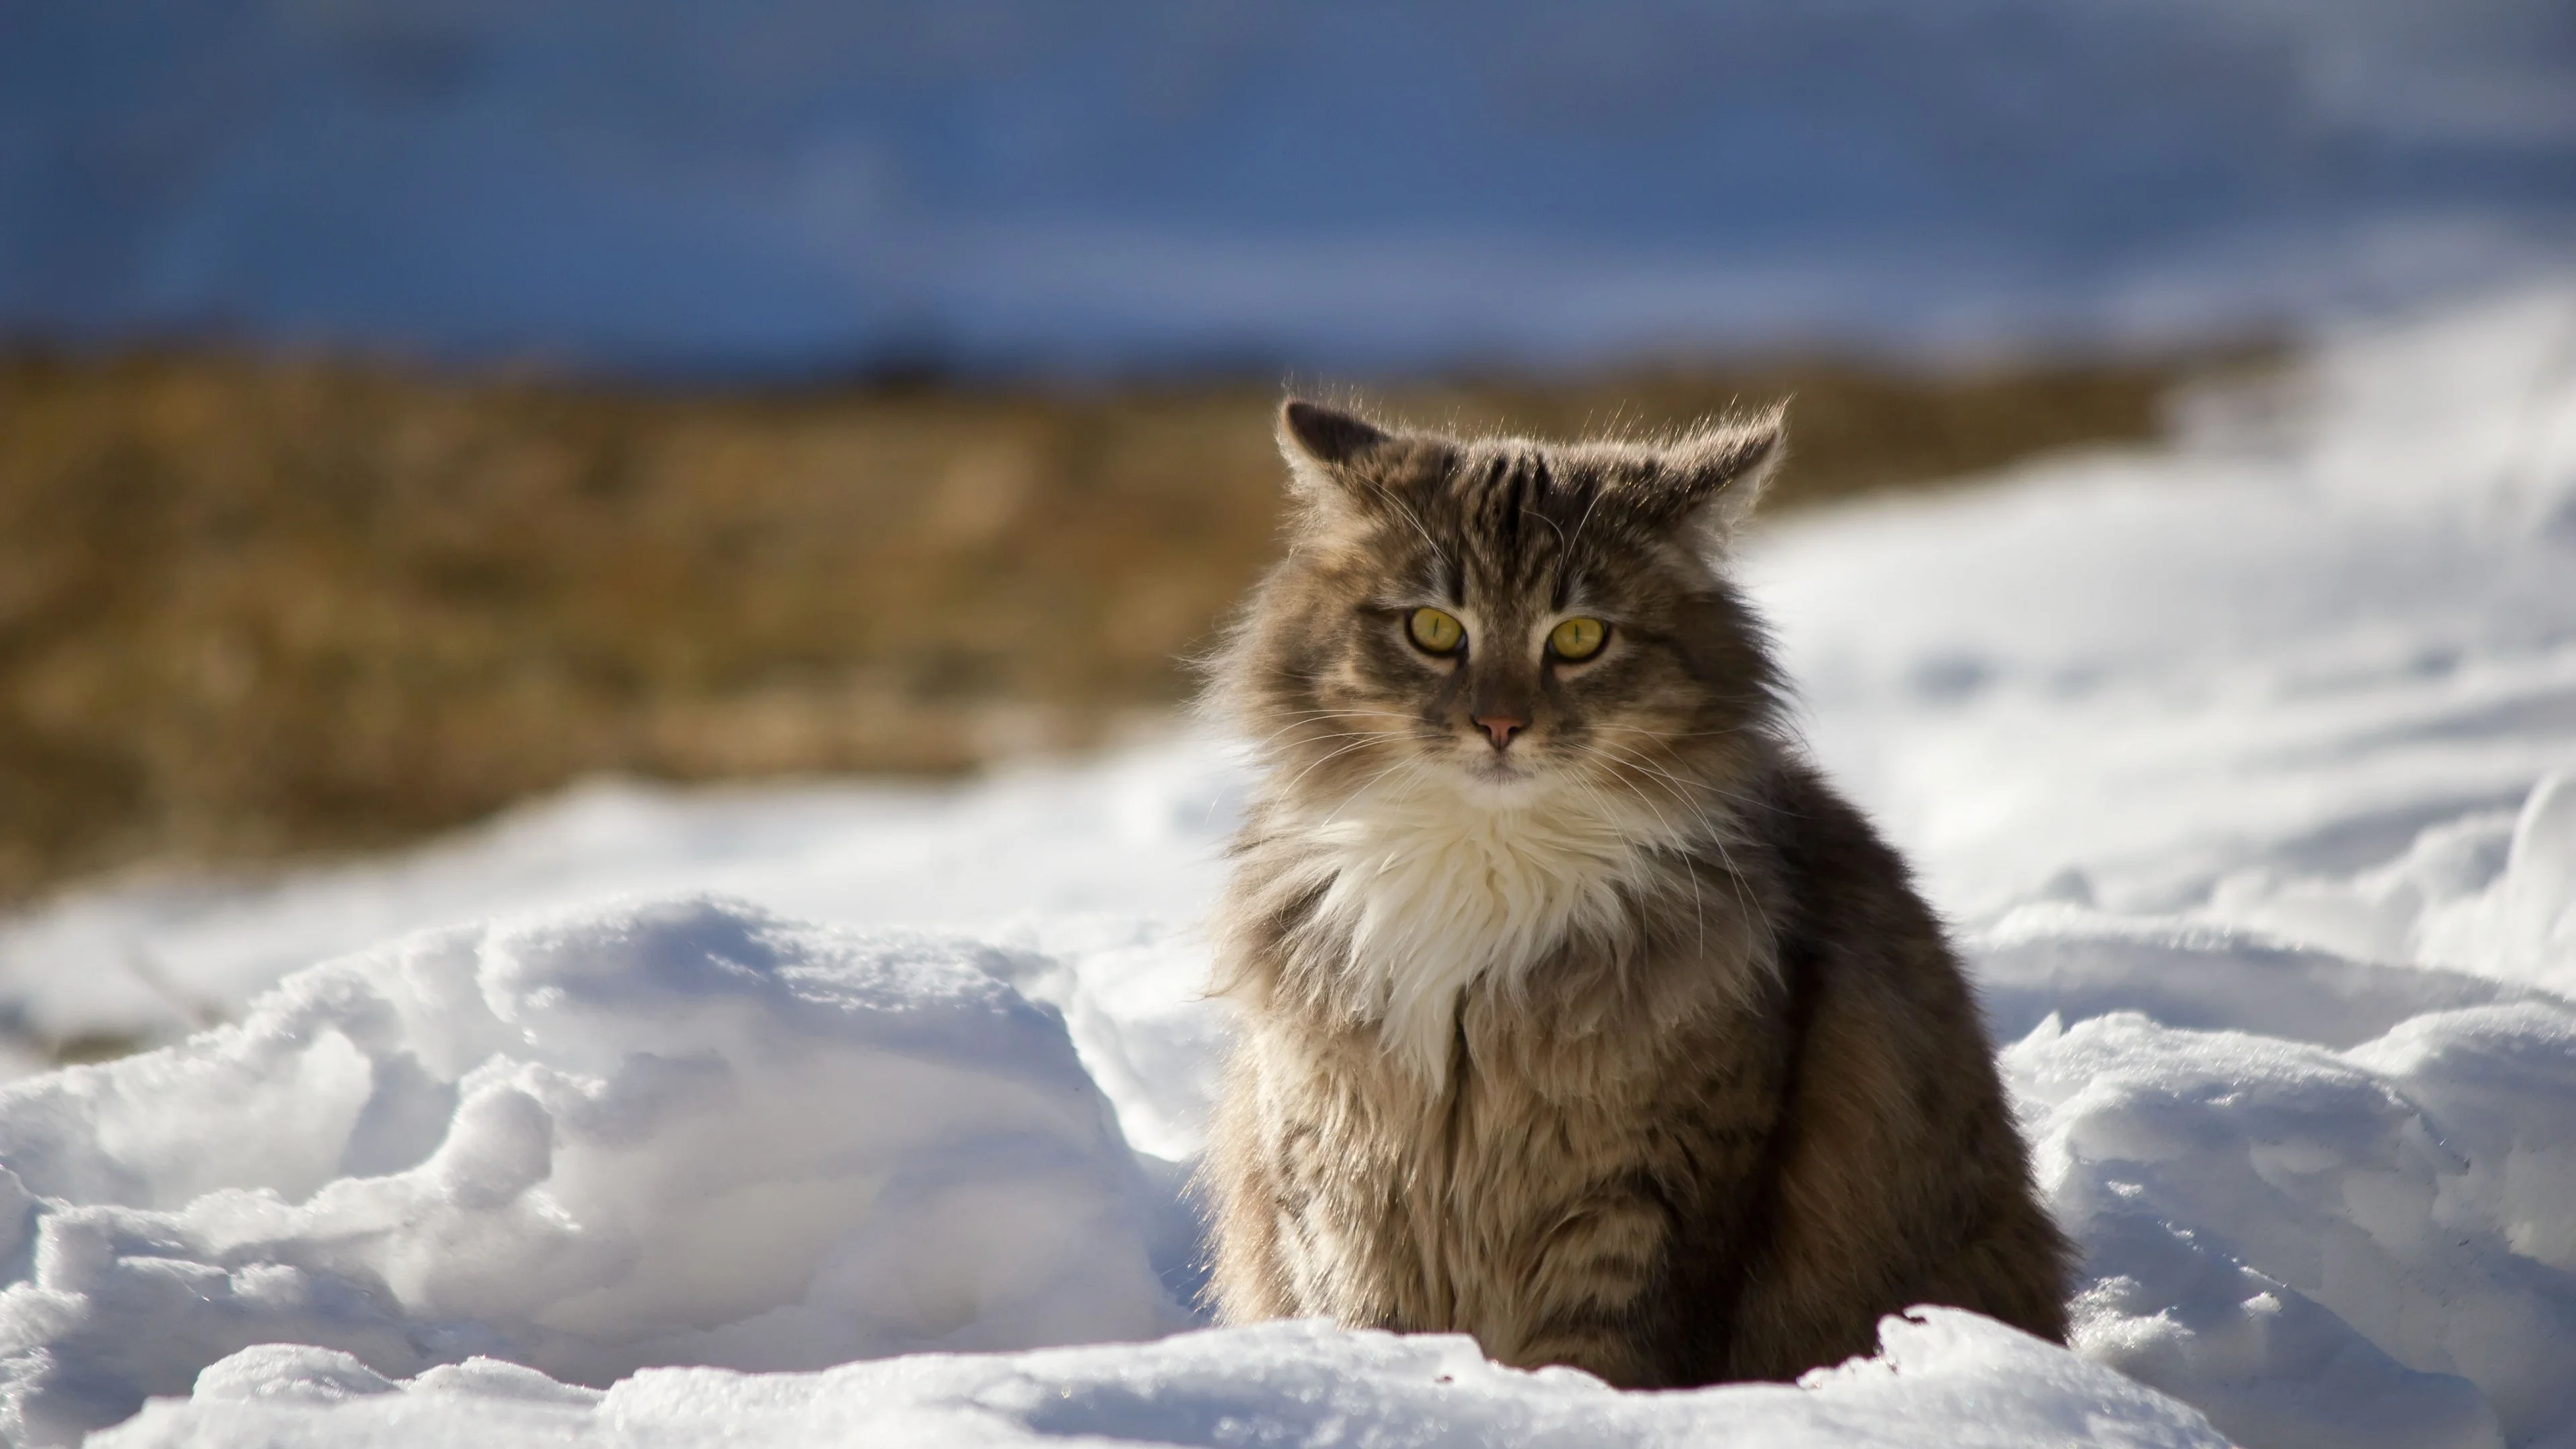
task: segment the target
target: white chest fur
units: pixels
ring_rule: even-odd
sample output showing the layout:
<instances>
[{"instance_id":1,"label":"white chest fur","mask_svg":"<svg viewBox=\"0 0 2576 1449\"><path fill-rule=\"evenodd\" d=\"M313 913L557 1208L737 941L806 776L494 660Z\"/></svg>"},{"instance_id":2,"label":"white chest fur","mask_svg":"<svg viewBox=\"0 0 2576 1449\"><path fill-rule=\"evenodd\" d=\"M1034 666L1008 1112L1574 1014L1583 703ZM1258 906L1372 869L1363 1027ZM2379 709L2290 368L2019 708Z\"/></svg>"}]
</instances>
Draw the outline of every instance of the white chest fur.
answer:
<instances>
[{"instance_id":1,"label":"white chest fur","mask_svg":"<svg viewBox=\"0 0 2576 1449\"><path fill-rule=\"evenodd\" d=\"M1669 818L1615 792L1569 786L1507 807L1490 807L1436 782L1401 793L1372 794L1295 824L1311 852L1297 876L1324 891L1300 945L1337 954L1334 994L1346 1008L1378 1022L1386 1047L1428 1081L1445 1077L1459 998L1472 986L1513 991L1531 969L1578 932L1607 935L1623 928L1624 887L1643 876L1656 852L1686 843Z\"/></svg>"}]
</instances>

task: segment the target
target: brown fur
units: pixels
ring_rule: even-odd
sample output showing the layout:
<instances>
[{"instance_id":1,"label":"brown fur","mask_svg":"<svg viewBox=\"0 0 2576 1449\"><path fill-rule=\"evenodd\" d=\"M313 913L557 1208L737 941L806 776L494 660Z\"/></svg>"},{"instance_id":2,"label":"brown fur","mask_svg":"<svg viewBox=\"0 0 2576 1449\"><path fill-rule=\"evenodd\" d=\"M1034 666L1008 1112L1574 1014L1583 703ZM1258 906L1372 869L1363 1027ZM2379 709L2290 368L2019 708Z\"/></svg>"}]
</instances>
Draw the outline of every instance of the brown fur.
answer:
<instances>
[{"instance_id":1,"label":"brown fur","mask_svg":"<svg viewBox=\"0 0 2576 1449\"><path fill-rule=\"evenodd\" d=\"M2062 1342L2068 1246L2038 1202L1968 986L1900 860L1802 758L1780 725L1774 672L1758 626L1723 574L1718 551L1781 452L1776 413L1670 442L1554 445L1388 433L1348 415L1291 402L1281 432L1305 507L1288 558L1264 581L1216 668L1211 704L1262 741L1266 778L1248 813L1220 923L1220 984L1242 1007L1242 1033L1203 1177L1217 1214L1213 1296L1227 1322L1319 1314L1350 1326L1467 1332L1507 1364L1573 1364L1626 1387L1784 1378L1873 1349L1879 1317L1924 1302L1964 1306ZM1429 657L1401 632L1419 604L1473 619L1473 641L1456 657ZM1612 644L1590 662L1565 663L1534 642L1571 612L1609 620ZM1480 901L1548 927L1542 938L1479 919ZM1500 746L1474 720L1499 713L1528 724ZM1406 911L1449 911L1450 926L1407 934Z\"/></svg>"}]
</instances>

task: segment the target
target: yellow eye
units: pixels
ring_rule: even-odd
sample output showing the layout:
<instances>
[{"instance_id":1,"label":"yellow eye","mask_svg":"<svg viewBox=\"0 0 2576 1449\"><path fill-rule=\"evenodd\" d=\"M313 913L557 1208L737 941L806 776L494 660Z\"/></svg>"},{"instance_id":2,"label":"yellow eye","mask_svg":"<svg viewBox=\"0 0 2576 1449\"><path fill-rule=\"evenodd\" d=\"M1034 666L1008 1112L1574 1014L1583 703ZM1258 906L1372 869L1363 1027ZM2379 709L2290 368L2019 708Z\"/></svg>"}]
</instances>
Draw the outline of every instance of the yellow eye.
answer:
<instances>
[{"instance_id":1,"label":"yellow eye","mask_svg":"<svg viewBox=\"0 0 2576 1449\"><path fill-rule=\"evenodd\" d=\"M1424 606L1413 611L1408 620L1408 631L1413 642L1426 651L1436 654L1448 654L1458 649L1464 641L1465 631L1461 622L1447 612Z\"/></svg>"},{"instance_id":2,"label":"yellow eye","mask_svg":"<svg viewBox=\"0 0 2576 1449\"><path fill-rule=\"evenodd\" d=\"M1599 652L1606 640L1606 625L1599 619L1588 617L1574 617L1561 622L1549 634L1549 644L1552 652L1559 659L1571 662L1588 659Z\"/></svg>"}]
</instances>

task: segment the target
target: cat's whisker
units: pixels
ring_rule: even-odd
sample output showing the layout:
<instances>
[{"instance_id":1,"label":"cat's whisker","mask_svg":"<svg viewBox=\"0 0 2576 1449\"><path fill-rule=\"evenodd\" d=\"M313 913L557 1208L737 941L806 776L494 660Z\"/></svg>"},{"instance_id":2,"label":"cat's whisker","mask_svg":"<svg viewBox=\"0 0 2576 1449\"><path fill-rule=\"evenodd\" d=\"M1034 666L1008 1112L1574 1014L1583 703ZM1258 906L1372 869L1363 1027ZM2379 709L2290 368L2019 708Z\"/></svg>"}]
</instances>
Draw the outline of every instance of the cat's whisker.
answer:
<instances>
[{"instance_id":1,"label":"cat's whisker","mask_svg":"<svg viewBox=\"0 0 2576 1449\"><path fill-rule=\"evenodd\" d=\"M1717 796L1735 805L1764 810L1780 811L1784 808L1775 803L1709 779L1701 779L1693 782L1693 787ZM1620 749L1604 741L1584 742L1592 747L1606 749ZM1640 761L1638 768L1651 768Z\"/></svg>"},{"instance_id":2,"label":"cat's whisker","mask_svg":"<svg viewBox=\"0 0 2576 1449\"><path fill-rule=\"evenodd\" d=\"M1577 742L1576 747L1595 758L1609 763L1614 773L1623 768L1635 769L1652 777L1682 809L1696 811L1703 810L1703 804L1691 795L1686 783L1671 775L1641 761L1623 758L1615 753L1616 747L1596 742Z\"/></svg>"},{"instance_id":3,"label":"cat's whisker","mask_svg":"<svg viewBox=\"0 0 2576 1449\"><path fill-rule=\"evenodd\" d=\"M1579 521L1571 542L1567 547L1568 558L1572 556L1574 544L1579 544L1588 524L1607 492L1606 488L1596 485L1591 499Z\"/></svg>"},{"instance_id":4,"label":"cat's whisker","mask_svg":"<svg viewBox=\"0 0 2576 1449\"><path fill-rule=\"evenodd\" d=\"M1698 939L1701 955L1705 956L1705 922L1696 871L1688 868L1688 848L1695 835L1676 831L1639 785L1623 778L1622 782L1642 805L1654 814L1685 859L1685 872L1692 885L1695 921L1698 928ZM1684 808L1689 808L1689 801L1682 800Z\"/></svg>"},{"instance_id":5,"label":"cat's whisker","mask_svg":"<svg viewBox=\"0 0 2576 1449\"><path fill-rule=\"evenodd\" d=\"M1385 737L1372 734L1350 744L1341 747L1308 765L1288 781L1279 791L1282 796L1291 793L1296 785L1315 770L1337 758L1365 747L1369 743Z\"/></svg>"},{"instance_id":6,"label":"cat's whisker","mask_svg":"<svg viewBox=\"0 0 2576 1449\"><path fill-rule=\"evenodd\" d=\"M1762 938L1766 940L1774 939L1766 914L1747 897L1744 876L1737 867L1721 836L1712 836L1709 843L1717 851L1721 865L1732 885L1740 906L1754 923Z\"/></svg>"},{"instance_id":7,"label":"cat's whisker","mask_svg":"<svg viewBox=\"0 0 2576 1449\"><path fill-rule=\"evenodd\" d=\"M1698 954L1704 960L1706 956L1706 923L1696 869L1692 869L1689 856L1683 852L1683 872L1691 887L1694 911L1695 937ZM1672 830L1669 822L1664 822L1661 813L1643 793L1632 785L1631 791L1665 826L1668 833ZM1585 786L1599 796L1598 787L1586 781Z\"/></svg>"},{"instance_id":8,"label":"cat's whisker","mask_svg":"<svg viewBox=\"0 0 2576 1449\"><path fill-rule=\"evenodd\" d=\"M1771 935L1766 915L1746 894L1744 878L1727 849L1722 830L1709 830L1697 837L1717 852L1720 863L1741 908L1766 939ZM1682 782L1665 772L1639 760L1616 758L1626 752L1604 742L1579 742L1578 746L1611 763L1615 774L1621 763L1660 779L1664 788L1688 809L1693 805L1677 788ZM1700 907L1697 873L1694 869L1689 872L1693 887L1695 915ZM1622 777L1642 803L1648 803L1642 789ZM1701 951L1705 954L1705 922L1703 917L1699 921ZM1706 782L1699 782L1701 788L1718 788Z\"/></svg>"},{"instance_id":9,"label":"cat's whisker","mask_svg":"<svg viewBox=\"0 0 2576 1449\"><path fill-rule=\"evenodd\" d=\"M1398 737L1388 732L1373 730L1337 731L1320 734L1301 736L1290 743L1294 745L1313 745L1335 740L1352 739L1390 739Z\"/></svg>"},{"instance_id":10,"label":"cat's whisker","mask_svg":"<svg viewBox=\"0 0 2576 1449\"><path fill-rule=\"evenodd\" d=\"M1380 483L1375 490L1380 496L1390 503L1410 522L1443 567L1455 573L1455 567L1414 508L1390 488Z\"/></svg>"},{"instance_id":11,"label":"cat's whisker","mask_svg":"<svg viewBox=\"0 0 2576 1449\"><path fill-rule=\"evenodd\" d=\"M1425 766L1420 759L1404 759L1381 771L1358 787L1319 824L1318 829L1332 825L1350 805L1364 796L1388 775L1399 769L1409 770L1408 783L1419 778Z\"/></svg>"},{"instance_id":12,"label":"cat's whisker","mask_svg":"<svg viewBox=\"0 0 2576 1449\"><path fill-rule=\"evenodd\" d=\"M1356 722L1379 718L1407 720L1417 717L1394 711L1337 711L1306 712L1287 718L1287 722L1258 738L1265 740L1294 728L1319 722L1327 723Z\"/></svg>"},{"instance_id":13,"label":"cat's whisker","mask_svg":"<svg viewBox=\"0 0 2576 1449\"><path fill-rule=\"evenodd\" d=\"M1277 711L1281 716L1292 715L1383 715L1407 718L1413 717L1400 711L1357 709L1347 707L1319 708Z\"/></svg>"},{"instance_id":14,"label":"cat's whisker","mask_svg":"<svg viewBox=\"0 0 2576 1449\"><path fill-rule=\"evenodd\" d=\"M1686 800L1693 789L1714 788L1706 781L1686 781L1652 762L1640 753L1603 742L1592 742L1591 747L1606 758L1614 758L1635 769L1672 784L1682 790Z\"/></svg>"},{"instance_id":15,"label":"cat's whisker","mask_svg":"<svg viewBox=\"0 0 2576 1449\"><path fill-rule=\"evenodd\" d=\"M1322 716L1294 721L1248 742L1255 746L1263 745L1295 729L1311 727L1319 723L1339 722L1344 719L1357 720L1366 716L1357 713L1335 712L1329 717ZM1370 715L1409 720L1416 717L1390 711L1365 712ZM1394 731L1366 731L1393 737Z\"/></svg>"},{"instance_id":16,"label":"cat's whisker","mask_svg":"<svg viewBox=\"0 0 2576 1449\"><path fill-rule=\"evenodd\" d=\"M1335 731L1304 735L1274 746L1271 742L1287 731L1281 730L1252 743L1252 747L1266 758L1289 754L1300 748L1320 745L1339 740L1393 739L1398 737L1391 732L1376 730ZM1317 723L1311 721L1291 728L1305 728Z\"/></svg>"},{"instance_id":17,"label":"cat's whisker","mask_svg":"<svg viewBox=\"0 0 2576 1449\"><path fill-rule=\"evenodd\" d=\"M1758 907L1744 895L1744 875L1736 867L1731 854L1727 849L1723 829L1710 831L1706 838L1709 845L1715 849L1738 898L1739 905L1757 922L1766 937L1769 933L1768 924ZM1668 779L1672 777L1640 761L1632 761L1636 766ZM1724 793L1723 788L1710 782L1701 782L1703 788ZM1603 746L1615 750L1616 746Z\"/></svg>"}]
</instances>

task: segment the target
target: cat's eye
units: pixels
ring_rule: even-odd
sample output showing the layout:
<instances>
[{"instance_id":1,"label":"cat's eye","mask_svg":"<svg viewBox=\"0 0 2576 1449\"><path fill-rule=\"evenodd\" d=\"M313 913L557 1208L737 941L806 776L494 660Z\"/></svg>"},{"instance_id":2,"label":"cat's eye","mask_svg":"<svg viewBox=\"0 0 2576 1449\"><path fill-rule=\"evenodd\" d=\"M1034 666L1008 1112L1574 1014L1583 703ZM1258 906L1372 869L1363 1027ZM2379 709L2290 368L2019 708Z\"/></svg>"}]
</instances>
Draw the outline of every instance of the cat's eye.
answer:
<instances>
[{"instance_id":1,"label":"cat's eye","mask_svg":"<svg viewBox=\"0 0 2576 1449\"><path fill-rule=\"evenodd\" d=\"M1464 625L1451 614L1437 608L1424 607L1413 610L1407 621L1408 635L1417 646L1432 654L1448 654L1456 651L1465 641Z\"/></svg>"},{"instance_id":2,"label":"cat's eye","mask_svg":"<svg viewBox=\"0 0 2576 1449\"><path fill-rule=\"evenodd\" d=\"M1569 662L1576 662L1591 658L1600 651L1606 639L1606 624L1597 618L1577 617L1564 620L1551 631L1548 640L1551 652L1558 659Z\"/></svg>"}]
</instances>

